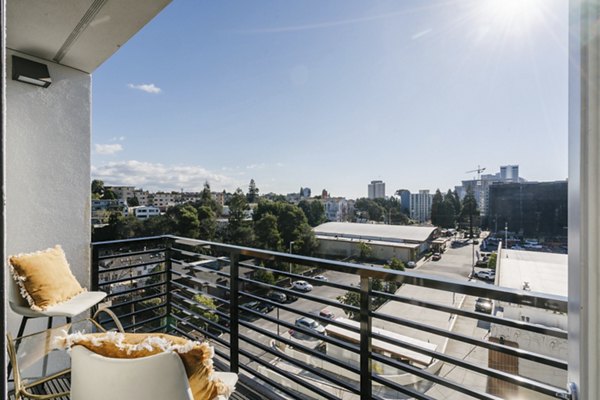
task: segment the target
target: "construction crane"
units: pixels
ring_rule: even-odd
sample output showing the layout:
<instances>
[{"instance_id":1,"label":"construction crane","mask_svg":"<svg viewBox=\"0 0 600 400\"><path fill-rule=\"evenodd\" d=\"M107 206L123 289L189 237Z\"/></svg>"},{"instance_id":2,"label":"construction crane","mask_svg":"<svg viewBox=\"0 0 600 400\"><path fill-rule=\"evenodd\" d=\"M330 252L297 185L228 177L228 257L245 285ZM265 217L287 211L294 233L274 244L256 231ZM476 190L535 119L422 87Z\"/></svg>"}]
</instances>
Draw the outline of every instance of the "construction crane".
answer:
<instances>
[{"instance_id":1,"label":"construction crane","mask_svg":"<svg viewBox=\"0 0 600 400\"><path fill-rule=\"evenodd\" d=\"M484 166L483 168L478 165L477 169L465 172L468 173L478 172L477 173L477 180L480 180L480 175L482 172L486 170L486 169Z\"/></svg>"}]
</instances>

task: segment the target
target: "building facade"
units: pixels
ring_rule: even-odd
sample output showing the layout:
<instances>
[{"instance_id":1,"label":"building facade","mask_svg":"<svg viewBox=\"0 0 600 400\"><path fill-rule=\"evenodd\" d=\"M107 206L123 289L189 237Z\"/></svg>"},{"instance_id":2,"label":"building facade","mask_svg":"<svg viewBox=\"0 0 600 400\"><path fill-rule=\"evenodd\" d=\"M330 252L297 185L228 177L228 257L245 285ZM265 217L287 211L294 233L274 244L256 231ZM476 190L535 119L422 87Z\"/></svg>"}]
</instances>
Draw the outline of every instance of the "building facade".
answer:
<instances>
[{"instance_id":1,"label":"building facade","mask_svg":"<svg viewBox=\"0 0 600 400\"><path fill-rule=\"evenodd\" d=\"M419 193L410 193L410 218L420 223L423 223L429 221L431 217L431 211L433 196L428 190L419 190Z\"/></svg>"},{"instance_id":2,"label":"building facade","mask_svg":"<svg viewBox=\"0 0 600 400\"><path fill-rule=\"evenodd\" d=\"M495 184L490 187L490 205L487 225L494 230L502 229L508 223L508 230L524 237L538 238L548 236L566 236L568 203L567 199L568 181L557 181L555 182L538 182Z\"/></svg>"},{"instance_id":3,"label":"building facade","mask_svg":"<svg viewBox=\"0 0 600 400\"><path fill-rule=\"evenodd\" d=\"M383 181L379 180L374 180L376 181L371 181L371 182L368 186L368 198L371 199L381 198L385 198L385 184Z\"/></svg>"}]
</instances>

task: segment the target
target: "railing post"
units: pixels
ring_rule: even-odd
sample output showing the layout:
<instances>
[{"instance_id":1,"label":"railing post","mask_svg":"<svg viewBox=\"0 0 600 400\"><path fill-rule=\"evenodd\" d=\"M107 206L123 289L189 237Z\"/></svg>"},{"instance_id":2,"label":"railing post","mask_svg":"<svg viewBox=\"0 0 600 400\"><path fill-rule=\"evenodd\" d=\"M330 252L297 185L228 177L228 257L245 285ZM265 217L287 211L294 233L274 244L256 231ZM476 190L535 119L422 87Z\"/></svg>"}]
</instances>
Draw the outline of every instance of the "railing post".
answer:
<instances>
[{"instance_id":1,"label":"railing post","mask_svg":"<svg viewBox=\"0 0 600 400\"><path fill-rule=\"evenodd\" d=\"M165 249L165 265L166 301L166 320L167 332L171 332L171 322L173 319L171 315L172 311L172 297L171 293L172 287L171 280L172 282L172 249L172 240L167 238Z\"/></svg>"},{"instance_id":2,"label":"railing post","mask_svg":"<svg viewBox=\"0 0 600 400\"><path fill-rule=\"evenodd\" d=\"M99 283L99 251L98 246L92 245L91 274L90 279L90 283L91 291L98 291Z\"/></svg>"},{"instance_id":3,"label":"railing post","mask_svg":"<svg viewBox=\"0 0 600 400\"><path fill-rule=\"evenodd\" d=\"M369 276L361 276L360 281L360 391L362 399L369 399L372 397L371 364L372 336L371 327L370 304L371 285Z\"/></svg>"},{"instance_id":4,"label":"railing post","mask_svg":"<svg viewBox=\"0 0 600 400\"><path fill-rule=\"evenodd\" d=\"M238 305L239 291L239 255L231 253L230 256L230 306L229 312L230 320L229 330L230 328L230 372L239 373L239 309Z\"/></svg>"}]
</instances>

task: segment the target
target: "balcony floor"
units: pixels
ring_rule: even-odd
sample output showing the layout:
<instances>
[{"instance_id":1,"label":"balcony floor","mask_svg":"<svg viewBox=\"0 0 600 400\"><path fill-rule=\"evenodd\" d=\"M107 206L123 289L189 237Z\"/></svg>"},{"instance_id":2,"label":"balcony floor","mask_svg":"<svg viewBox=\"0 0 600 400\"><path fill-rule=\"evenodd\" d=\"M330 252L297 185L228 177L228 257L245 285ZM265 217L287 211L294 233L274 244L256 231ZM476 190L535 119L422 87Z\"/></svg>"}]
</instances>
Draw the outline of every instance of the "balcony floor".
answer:
<instances>
[{"instance_id":1,"label":"balcony floor","mask_svg":"<svg viewBox=\"0 0 600 400\"><path fill-rule=\"evenodd\" d=\"M67 378L59 378L48 382L45 384L31 389L32 394L46 395L48 394L64 392L70 390L70 380ZM260 400L267 399L267 397L260 396L245 388L243 384L237 383L236 390L230 397L231 400ZM8 400L13 400L16 398L13 392L9 392ZM69 400L71 397L60 397L59 400Z\"/></svg>"}]
</instances>

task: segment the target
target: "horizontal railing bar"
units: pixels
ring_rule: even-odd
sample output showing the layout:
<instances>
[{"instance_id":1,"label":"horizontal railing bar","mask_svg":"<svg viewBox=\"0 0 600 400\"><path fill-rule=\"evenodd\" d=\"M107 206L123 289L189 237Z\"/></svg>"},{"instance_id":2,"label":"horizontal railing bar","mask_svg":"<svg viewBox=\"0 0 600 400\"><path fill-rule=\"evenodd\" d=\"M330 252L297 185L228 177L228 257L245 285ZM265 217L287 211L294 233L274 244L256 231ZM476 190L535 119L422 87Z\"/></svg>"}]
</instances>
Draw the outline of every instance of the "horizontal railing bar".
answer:
<instances>
[{"instance_id":1,"label":"horizontal railing bar","mask_svg":"<svg viewBox=\"0 0 600 400\"><path fill-rule=\"evenodd\" d=\"M217 296L211 295L207 293L202 291L183 284L177 281L171 281L172 286L176 286L178 292L188 292L193 295L201 295L212 299L220 302L225 305L229 305L229 300L226 300ZM172 290L172 294L177 292Z\"/></svg>"},{"instance_id":2,"label":"horizontal railing bar","mask_svg":"<svg viewBox=\"0 0 600 400\"><path fill-rule=\"evenodd\" d=\"M372 338L376 339L423 354L459 367L507 382L535 390L538 386L537 381L521 376L516 375L502 371L480 366L446 354L426 349L401 340L384 336L376 333L372 333Z\"/></svg>"},{"instance_id":3,"label":"horizontal railing bar","mask_svg":"<svg viewBox=\"0 0 600 400\"><path fill-rule=\"evenodd\" d=\"M207 337L223 346L228 347L228 342L218 336L213 334L209 332L201 332ZM181 329L177 326L171 326L171 329L176 331L185 336L191 340L198 341L198 339L193 337L193 336ZM191 324L186 321L179 321L184 325L190 326L195 330L197 330L195 325ZM229 360L229 356L227 356L227 360ZM215 347L215 353L217 350ZM177 319L177 317L174 318Z\"/></svg>"},{"instance_id":4,"label":"horizontal railing bar","mask_svg":"<svg viewBox=\"0 0 600 400\"><path fill-rule=\"evenodd\" d=\"M219 284L207 281L191 276L180 273L176 271L171 271L173 275L177 275L178 278L172 280L173 282L177 282L178 284L183 285L190 289L198 291L198 289L191 286L185 285L179 281L190 281L196 283L201 286L206 286L223 289L225 291L229 291L230 287Z\"/></svg>"},{"instance_id":5,"label":"horizontal railing bar","mask_svg":"<svg viewBox=\"0 0 600 400\"><path fill-rule=\"evenodd\" d=\"M167 317L163 315L159 316L154 317L128 325L123 327L124 330L127 331L133 328L143 325L147 324L156 320L162 319Z\"/></svg>"},{"instance_id":6,"label":"horizontal railing bar","mask_svg":"<svg viewBox=\"0 0 600 400\"><path fill-rule=\"evenodd\" d=\"M155 332L161 330L168 331L166 330L170 327L169 326L168 324L165 324L159 327L153 328L147 332L150 333Z\"/></svg>"},{"instance_id":7,"label":"horizontal railing bar","mask_svg":"<svg viewBox=\"0 0 600 400\"><path fill-rule=\"evenodd\" d=\"M377 374L372 374L372 380L381 384L386 387L390 388L404 394L411 395L414 399L423 400L435 400L435 398L429 396L423 393L416 390L410 389L404 386L398 384Z\"/></svg>"},{"instance_id":8,"label":"horizontal railing bar","mask_svg":"<svg viewBox=\"0 0 600 400\"><path fill-rule=\"evenodd\" d=\"M138 291L151 289L156 287L163 286L164 286L168 283L164 282L160 282L158 283L152 284L134 288L129 289L113 293L111 293L107 294L106 298L108 298L125 295L131 293Z\"/></svg>"},{"instance_id":9,"label":"horizontal railing bar","mask_svg":"<svg viewBox=\"0 0 600 400\"><path fill-rule=\"evenodd\" d=\"M270 260L274 260L321 267L330 270L389 281L395 281L412 285L461 293L535 307L553 310L566 313L568 309L568 299L563 296L554 295L517 289L494 287L487 287L446 277L440 277L409 271L399 271L372 266L366 267L346 262L329 260L292 254L263 250L186 238L170 235L165 235L166 238L211 246L213 248L230 253Z\"/></svg>"},{"instance_id":10,"label":"horizontal railing bar","mask_svg":"<svg viewBox=\"0 0 600 400\"><path fill-rule=\"evenodd\" d=\"M212 321L204 316L197 313L191 310L188 310L179 306L180 305L173 304L173 307L188 315L190 317L199 319L204 322L215 328L225 332L229 333L229 328L226 327L218 323L219 322ZM199 328L199 331L202 332L206 331L206 328ZM179 316L178 317L183 319L183 317Z\"/></svg>"},{"instance_id":11,"label":"horizontal railing bar","mask_svg":"<svg viewBox=\"0 0 600 400\"><path fill-rule=\"evenodd\" d=\"M129 257L133 257L143 255L152 254L165 253L165 248L154 248L150 249L130 252L120 253L115 253L106 255L98 256L98 261L109 260L119 258Z\"/></svg>"},{"instance_id":12,"label":"horizontal railing bar","mask_svg":"<svg viewBox=\"0 0 600 400\"><path fill-rule=\"evenodd\" d=\"M557 328L546 327L541 325L528 323L521 321L498 317L491 315L472 311L468 311L458 308L444 305L401 296L379 291L373 291L373 294L391 301L396 301L412 305L449 313L493 323L525 330L550 336L563 339L567 339L569 334L565 331Z\"/></svg>"},{"instance_id":13,"label":"horizontal railing bar","mask_svg":"<svg viewBox=\"0 0 600 400\"><path fill-rule=\"evenodd\" d=\"M307 364L292 357L284 353L272 350L270 347L244 336L239 336L242 340L261 350L274 355L281 359L282 359L303 369L309 371L318 376L329 381L334 382L341 387L354 393L360 394L360 391L358 387L347 382L341 381L327 372L316 369ZM253 357L248 357L254 359L259 358L253 355ZM240 353L242 353L242 349L240 349Z\"/></svg>"},{"instance_id":14,"label":"horizontal railing bar","mask_svg":"<svg viewBox=\"0 0 600 400\"><path fill-rule=\"evenodd\" d=\"M262 334L274 340L282 342L295 348L302 349L306 353L313 356L347 370L358 375L360 372L359 368L351 366L343 362L312 349L294 341L281 336L277 336L277 334L262 328L253 325L240 320L240 325L244 326L254 331ZM249 337L246 335L240 335L240 337Z\"/></svg>"},{"instance_id":15,"label":"horizontal railing bar","mask_svg":"<svg viewBox=\"0 0 600 400\"><path fill-rule=\"evenodd\" d=\"M106 241L93 242L92 245L94 247L98 247L102 248L107 247L111 247L115 245L121 245L135 243L157 241L162 241L166 238L169 238L165 235L161 235L159 236L155 236L136 238L121 239Z\"/></svg>"},{"instance_id":16,"label":"horizontal railing bar","mask_svg":"<svg viewBox=\"0 0 600 400\"><path fill-rule=\"evenodd\" d=\"M206 273L211 274L215 276L223 277L229 280L230 276L229 273L224 272L217 270L212 269L208 267L196 266L188 264L179 260L173 259L172 264L185 271L187 274L175 270L172 272L177 272L181 276L190 277L194 277L191 271L202 273Z\"/></svg>"},{"instance_id":17,"label":"horizontal railing bar","mask_svg":"<svg viewBox=\"0 0 600 400\"><path fill-rule=\"evenodd\" d=\"M441 385L476 398L482 400L498 400L498 398L492 395L477 390L471 389L458 382L452 381L409 364L397 361L388 357L385 357L376 353L372 353L372 359L420 377L427 380Z\"/></svg>"},{"instance_id":18,"label":"horizontal railing bar","mask_svg":"<svg viewBox=\"0 0 600 400\"><path fill-rule=\"evenodd\" d=\"M227 347L228 343L217 335L209 331L201 329L195 325L188 321L176 315L172 315L172 317L185 326L188 326L192 328L202 334L205 338L209 338L222 345ZM187 332L186 336L193 340L199 340L195 338L188 333ZM183 331L174 325L173 329L178 329L179 331Z\"/></svg>"},{"instance_id":19,"label":"horizontal railing bar","mask_svg":"<svg viewBox=\"0 0 600 400\"><path fill-rule=\"evenodd\" d=\"M370 315L374 318L380 319L400 325L406 326L455 340L465 343L471 344L514 356L521 358L526 359L557 368L567 370L567 364L565 361L516 348L481 340L465 335L453 332L432 326L419 323L409 320L371 311Z\"/></svg>"},{"instance_id":20,"label":"horizontal railing bar","mask_svg":"<svg viewBox=\"0 0 600 400\"><path fill-rule=\"evenodd\" d=\"M205 311L210 311L221 317L229 320L230 316L226 313L218 309L211 309L198 303L193 300L174 292L172 295L180 302L185 303L189 303L200 308ZM188 309L181 305L177 303L177 302L173 302L172 304L183 310Z\"/></svg>"},{"instance_id":21,"label":"horizontal railing bar","mask_svg":"<svg viewBox=\"0 0 600 400\"><path fill-rule=\"evenodd\" d=\"M258 372L257 370L245 365L240 364L240 368L245 370L252 375L257 376L262 380L269 381L271 386L274 387L295 399L302 400L306 399L306 395L294 391L294 390L274 381ZM274 370L271 364L257 357L253 357L253 361L257 362L257 363L274 371L280 375L304 387L307 387L307 381L292 373L281 369ZM314 386L309 384L309 389L327 399L335 400L339 400L339 398ZM245 351L240 350L240 354L248 356Z\"/></svg>"},{"instance_id":22,"label":"horizontal railing bar","mask_svg":"<svg viewBox=\"0 0 600 400\"><path fill-rule=\"evenodd\" d=\"M148 278L153 276L162 275L166 275L169 273L166 271L158 271L160 272L155 272L143 275L136 276L132 277L127 277L119 279L108 281L104 281L98 284L99 287L113 284L118 283L135 280Z\"/></svg>"},{"instance_id":23,"label":"horizontal railing bar","mask_svg":"<svg viewBox=\"0 0 600 400\"><path fill-rule=\"evenodd\" d=\"M163 264L166 260L152 260L151 261L132 264L119 266L120 267L108 268L99 268L98 271L99 274L105 274L130 269L134 269L142 267L150 266Z\"/></svg>"},{"instance_id":24,"label":"horizontal railing bar","mask_svg":"<svg viewBox=\"0 0 600 400\"><path fill-rule=\"evenodd\" d=\"M142 309L143 310L137 310L135 311L117 315L119 319L137 315L142 313L143 312L152 311L159 308L166 308L167 304L166 303L162 303L162 304L157 305ZM105 323L113 321L111 317L105 319L101 319L99 322L100 325L103 325Z\"/></svg>"},{"instance_id":25,"label":"horizontal railing bar","mask_svg":"<svg viewBox=\"0 0 600 400\"><path fill-rule=\"evenodd\" d=\"M163 296L167 296L165 292L160 292L162 293L152 294L141 298L124 301L125 302L113 303L110 307L111 309L125 306L144 301L156 298Z\"/></svg>"}]
</instances>

